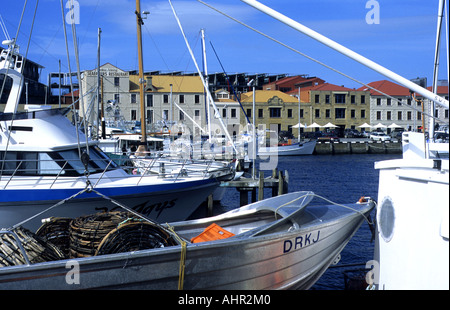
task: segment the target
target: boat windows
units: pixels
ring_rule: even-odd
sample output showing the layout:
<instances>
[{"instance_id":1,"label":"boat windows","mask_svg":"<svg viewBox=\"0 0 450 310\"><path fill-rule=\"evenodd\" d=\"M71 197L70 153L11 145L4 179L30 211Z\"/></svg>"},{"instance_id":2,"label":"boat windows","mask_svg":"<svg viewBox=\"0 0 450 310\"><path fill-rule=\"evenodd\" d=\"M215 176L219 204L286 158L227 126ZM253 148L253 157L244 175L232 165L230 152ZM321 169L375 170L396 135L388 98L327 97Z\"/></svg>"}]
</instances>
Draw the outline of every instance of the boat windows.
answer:
<instances>
[{"instance_id":1,"label":"boat windows","mask_svg":"<svg viewBox=\"0 0 450 310\"><path fill-rule=\"evenodd\" d=\"M42 176L47 175L49 176L56 175L77 176L85 174L85 168L79 157L79 149L77 149L55 152L20 152L16 151L0 152L0 166L2 175L12 175L33 176L38 175ZM91 147L89 154L90 160L87 167L88 173L101 173L107 168L112 171L118 166L97 147ZM84 148L81 153L86 149Z\"/></svg>"}]
</instances>

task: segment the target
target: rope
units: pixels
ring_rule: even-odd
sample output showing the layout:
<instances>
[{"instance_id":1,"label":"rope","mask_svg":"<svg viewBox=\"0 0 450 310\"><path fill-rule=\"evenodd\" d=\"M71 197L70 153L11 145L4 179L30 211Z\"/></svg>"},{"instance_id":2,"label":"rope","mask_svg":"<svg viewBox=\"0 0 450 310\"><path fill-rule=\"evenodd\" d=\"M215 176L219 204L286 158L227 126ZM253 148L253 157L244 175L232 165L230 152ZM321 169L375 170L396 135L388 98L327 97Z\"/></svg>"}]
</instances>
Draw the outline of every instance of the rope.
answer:
<instances>
[{"instance_id":1,"label":"rope","mask_svg":"<svg viewBox=\"0 0 450 310\"><path fill-rule=\"evenodd\" d=\"M88 186L87 185L84 189L77 193L67 198L62 200L46 209L22 221L16 224L9 229L12 230L35 218L48 211L59 206L72 199L90 190Z\"/></svg>"},{"instance_id":2,"label":"rope","mask_svg":"<svg viewBox=\"0 0 450 310\"><path fill-rule=\"evenodd\" d=\"M183 290L184 282L185 266L186 254L187 250L186 245L187 245L186 241L182 240L174 230L173 227L166 223L168 230L172 232L174 237L179 241L181 245L180 260L179 275L178 286L178 290Z\"/></svg>"},{"instance_id":3,"label":"rope","mask_svg":"<svg viewBox=\"0 0 450 310\"><path fill-rule=\"evenodd\" d=\"M334 205L339 206L346 209L353 211L360 214L367 222L370 225L374 225L374 222L367 217L364 213L359 210L354 209L345 205L334 202L322 196L315 194L311 194L316 197L324 200ZM376 204L376 202L372 200L375 204Z\"/></svg>"}]
</instances>

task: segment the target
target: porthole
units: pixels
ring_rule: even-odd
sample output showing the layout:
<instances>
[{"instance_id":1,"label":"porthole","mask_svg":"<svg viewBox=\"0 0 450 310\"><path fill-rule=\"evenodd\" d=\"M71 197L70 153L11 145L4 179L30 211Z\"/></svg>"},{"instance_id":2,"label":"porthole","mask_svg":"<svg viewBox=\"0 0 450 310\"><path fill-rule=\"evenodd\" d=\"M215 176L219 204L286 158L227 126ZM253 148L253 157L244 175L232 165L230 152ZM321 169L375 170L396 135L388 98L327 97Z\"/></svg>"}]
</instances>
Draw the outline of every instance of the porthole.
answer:
<instances>
[{"instance_id":1,"label":"porthole","mask_svg":"<svg viewBox=\"0 0 450 310\"><path fill-rule=\"evenodd\" d=\"M392 238L394 233L395 219L395 213L393 203L391 197L385 197L382 202L379 210L377 216L378 228L381 235L385 242L389 242Z\"/></svg>"}]
</instances>

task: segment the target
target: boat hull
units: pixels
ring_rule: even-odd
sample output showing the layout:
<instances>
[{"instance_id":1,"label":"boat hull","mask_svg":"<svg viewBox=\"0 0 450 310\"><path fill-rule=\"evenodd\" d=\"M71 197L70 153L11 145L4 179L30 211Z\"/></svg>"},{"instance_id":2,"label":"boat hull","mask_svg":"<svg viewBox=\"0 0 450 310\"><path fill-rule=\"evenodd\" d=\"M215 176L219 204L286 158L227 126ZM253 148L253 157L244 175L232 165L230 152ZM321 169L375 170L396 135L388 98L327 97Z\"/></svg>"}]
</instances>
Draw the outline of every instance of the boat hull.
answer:
<instances>
[{"instance_id":1,"label":"boat hull","mask_svg":"<svg viewBox=\"0 0 450 310\"><path fill-rule=\"evenodd\" d=\"M94 187L96 191L158 222L162 223L187 219L210 194L217 188L219 183L214 179L202 179L198 180L185 182L169 180L165 183L160 180L158 184L148 184L113 186L102 186ZM85 187L57 188L11 189L0 191L0 227L7 228L27 219L55 205L63 200L78 194ZM59 206L46 212L22 225L28 229L35 230L41 225L41 219L55 216L72 218L105 210L105 211L120 208L110 200L104 198L93 192L85 192L65 202Z\"/></svg>"},{"instance_id":2,"label":"boat hull","mask_svg":"<svg viewBox=\"0 0 450 310\"><path fill-rule=\"evenodd\" d=\"M394 290L403 289L449 289L449 168L448 160L432 159L425 159L400 159L376 163L375 167L380 171L378 204L377 209L377 231L375 243L374 264L374 284L379 289Z\"/></svg>"},{"instance_id":3,"label":"boat hull","mask_svg":"<svg viewBox=\"0 0 450 310\"><path fill-rule=\"evenodd\" d=\"M337 210L335 206L315 206L310 209L306 208L294 215L281 219L278 226L270 224L274 221L273 213L270 213L270 220L256 213L246 225L243 217L239 218L240 229L258 225L262 226L227 239L193 244L189 243L186 248L184 278L181 282L184 289L254 290L259 289L308 289L313 285L341 251L365 219L359 213ZM36 264L28 266L0 267L0 289L91 289L95 288L122 289L166 289L173 290L179 288L181 245L164 248ZM180 235L184 233L191 234L205 225L216 222L230 229L229 222L233 219L220 217L170 224ZM366 205L362 208L355 203L354 207L366 213L372 209ZM79 272L79 280L76 284L70 278L74 272Z\"/></svg>"},{"instance_id":4,"label":"boat hull","mask_svg":"<svg viewBox=\"0 0 450 310\"><path fill-rule=\"evenodd\" d=\"M299 143L295 143L291 145L282 146L268 147L260 147L258 150L258 156L274 156L272 155L281 156L285 156L308 155L312 155L315 149L316 141L309 141L311 142Z\"/></svg>"}]
</instances>

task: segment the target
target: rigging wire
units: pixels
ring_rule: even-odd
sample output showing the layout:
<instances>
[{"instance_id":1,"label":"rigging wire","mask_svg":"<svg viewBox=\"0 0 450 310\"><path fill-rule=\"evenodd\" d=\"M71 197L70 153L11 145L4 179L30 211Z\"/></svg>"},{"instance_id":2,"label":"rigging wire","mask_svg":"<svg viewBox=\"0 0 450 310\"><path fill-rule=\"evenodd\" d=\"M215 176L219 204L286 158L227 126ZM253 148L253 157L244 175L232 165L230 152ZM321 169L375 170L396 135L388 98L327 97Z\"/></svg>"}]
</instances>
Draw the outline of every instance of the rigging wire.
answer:
<instances>
[{"instance_id":1,"label":"rigging wire","mask_svg":"<svg viewBox=\"0 0 450 310\"><path fill-rule=\"evenodd\" d=\"M376 91L389 98L397 102L401 105L403 103L397 99L371 86L348 75L312 57L307 55L272 37L242 22L204 2L200 0L196 0L199 2L230 19L255 32L267 38L268 39L273 41L310 60L333 71L334 72L339 74L351 80L369 88L370 89ZM449 122L440 119L434 116L434 113L430 113L424 112L411 106L407 108L414 110L423 114L431 118L437 119L444 123L448 124Z\"/></svg>"}]
</instances>

